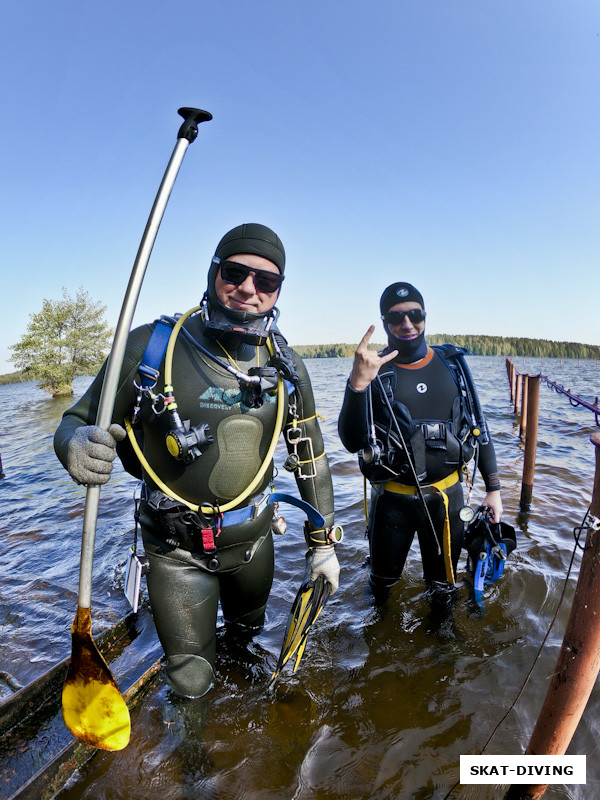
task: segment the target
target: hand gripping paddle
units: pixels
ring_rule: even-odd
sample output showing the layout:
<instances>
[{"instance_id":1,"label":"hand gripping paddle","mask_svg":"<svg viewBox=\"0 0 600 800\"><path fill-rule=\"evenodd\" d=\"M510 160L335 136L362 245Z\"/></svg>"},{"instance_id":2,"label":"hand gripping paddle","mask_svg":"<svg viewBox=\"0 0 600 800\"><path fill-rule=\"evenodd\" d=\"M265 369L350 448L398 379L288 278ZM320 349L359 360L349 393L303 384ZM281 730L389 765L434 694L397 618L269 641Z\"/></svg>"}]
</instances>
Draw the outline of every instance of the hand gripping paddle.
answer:
<instances>
[{"instance_id":1,"label":"hand gripping paddle","mask_svg":"<svg viewBox=\"0 0 600 800\"><path fill-rule=\"evenodd\" d=\"M93 553L100 492L100 485L90 485L87 489L83 525L79 581L78 608L72 627L72 655L62 694L62 708L65 725L79 739L98 748L109 750L120 750L127 745L130 735L130 723L129 710L108 666L96 646L91 634L91 594ZM145 272L164 212L187 147L195 140L199 123L213 119L209 112L185 107L177 112L185 119L178 133L177 142L155 199L134 264L124 299L107 365L99 403L96 424L106 430L110 426L127 340Z\"/></svg>"}]
</instances>

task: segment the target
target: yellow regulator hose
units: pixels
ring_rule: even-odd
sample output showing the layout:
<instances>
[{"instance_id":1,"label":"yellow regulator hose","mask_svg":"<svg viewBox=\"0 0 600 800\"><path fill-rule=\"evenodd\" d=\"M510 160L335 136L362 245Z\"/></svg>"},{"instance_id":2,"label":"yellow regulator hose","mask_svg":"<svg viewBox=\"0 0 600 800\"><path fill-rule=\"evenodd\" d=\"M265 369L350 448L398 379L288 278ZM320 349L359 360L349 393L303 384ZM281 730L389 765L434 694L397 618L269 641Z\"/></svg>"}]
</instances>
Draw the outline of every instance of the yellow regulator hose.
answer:
<instances>
[{"instance_id":1,"label":"yellow regulator hose","mask_svg":"<svg viewBox=\"0 0 600 800\"><path fill-rule=\"evenodd\" d=\"M253 493L262 480L273 458L277 444L283 425L285 383L279 374L277 390L277 413L272 440L264 460L255 477L249 485L239 496L223 505L218 507L218 512L225 512L238 506L249 496ZM125 426L129 440L145 472L160 490L173 499L184 504L194 511L209 515L216 513L216 509L212 505L206 506L196 505L180 497L163 482L151 467L144 455L138 443L130 421L126 418ZM173 391L171 383L173 354L176 340L183 323L193 314L202 308L198 305L187 312L179 318L170 336L165 358L165 393ZM266 343L272 356L274 350L270 338ZM172 410L177 408L176 402L172 402L167 408Z\"/></svg>"}]
</instances>

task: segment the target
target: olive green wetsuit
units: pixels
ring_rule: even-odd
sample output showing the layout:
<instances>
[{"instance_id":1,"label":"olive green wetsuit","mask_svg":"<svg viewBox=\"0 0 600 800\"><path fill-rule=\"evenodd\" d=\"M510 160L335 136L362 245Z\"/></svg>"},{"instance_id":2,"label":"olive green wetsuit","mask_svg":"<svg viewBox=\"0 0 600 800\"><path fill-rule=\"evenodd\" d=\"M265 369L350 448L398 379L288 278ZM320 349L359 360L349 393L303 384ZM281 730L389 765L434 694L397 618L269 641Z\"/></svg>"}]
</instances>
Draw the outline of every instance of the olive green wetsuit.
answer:
<instances>
[{"instance_id":1,"label":"olive green wetsuit","mask_svg":"<svg viewBox=\"0 0 600 800\"><path fill-rule=\"evenodd\" d=\"M167 657L167 676L172 687L185 696L201 696L212 684L216 637L216 621L219 599L226 623L254 632L262 626L274 571L273 543L270 526L274 507L265 504L255 518L217 529L214 552L206 552L198 536L182 537L180 528L170 535L164 525L164 518L148 500L164 497L148 475L144 474L146 500L141 503L141 524L145 550L150 562L147 578L150 600L159 637ZM278 402L275 395L264 395L265 402L257 409L245 405L237 379L202 353L180 333L173 353L172 382L180 416L193 427L207 422L214 441L203 449L203 454L189 465L175 459L168 451L164 439L173 426L169 413L156 414L149 399L142 401L136 428L143 454L155 473L176 495L195 505L223 506L243 492L253 480L265 458L274 434ZM285 390L284 427L293 424L293 405L302 435L312 440L317 475L296 481L302 498L320 511L327 527L333 525L333 493L330 471L317 418L309 376L301 359L295 354L298 382L291 396ZM121 425L131 416L138 393L133 381L139 381L138 369L154 325L144 325L130 333L112 419ZM266 364L269 354L267 347L250 345L229 335L223 345L203 335L203 323L197 315L185 321L185 327L205 348L241 371ZM105 366L81 399L65 413L55 436L55 451L66 468L69 441L78 427L95 423ZM253 494L240 505L246 506L267 493L274 469L271 462ZM133 461L130 448L125 441L117 449L127 471L139 477L139 462ZM300 441L297 452L302 462L309 461L308 444ZM161 392L165 384L163 362L154 392ZM304 463L300 466L305 475L310 465ZM175 510L185 515L185 505Z\"/></svg>"}]
</instances>

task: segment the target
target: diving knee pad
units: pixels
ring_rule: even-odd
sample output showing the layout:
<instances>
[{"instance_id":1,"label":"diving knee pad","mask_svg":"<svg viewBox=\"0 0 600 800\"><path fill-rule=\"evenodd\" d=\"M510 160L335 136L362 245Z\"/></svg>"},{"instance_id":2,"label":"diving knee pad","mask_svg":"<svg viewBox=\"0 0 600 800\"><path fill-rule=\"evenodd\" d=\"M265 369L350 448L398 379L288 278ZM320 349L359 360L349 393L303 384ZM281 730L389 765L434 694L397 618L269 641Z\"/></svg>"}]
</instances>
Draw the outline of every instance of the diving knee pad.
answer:
<instances>
[{"instance_id":1,"label":"diving knee pad","mask_svg":"<svg viewBox=\"0 0 600 800\"><path fill-rule=\"evenodd\" d=\"M214 681L214 671L212 665L203 657L192 654L177 654L166 657L167 682L174 692L186 698L198 698L203 696L212 688Z\"/></svg>"}]
</instances>

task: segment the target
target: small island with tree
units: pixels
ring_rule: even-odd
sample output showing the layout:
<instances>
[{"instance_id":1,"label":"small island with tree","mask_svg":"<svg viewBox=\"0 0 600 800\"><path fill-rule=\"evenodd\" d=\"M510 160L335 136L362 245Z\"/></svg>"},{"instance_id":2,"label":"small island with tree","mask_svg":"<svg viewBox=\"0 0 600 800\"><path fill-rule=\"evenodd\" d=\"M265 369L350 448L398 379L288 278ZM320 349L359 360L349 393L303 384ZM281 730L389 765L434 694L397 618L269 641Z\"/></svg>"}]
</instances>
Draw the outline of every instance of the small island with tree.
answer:
<instances>
[{"instance_id":1,"label":"small island with tree","mask_svg":"<svg viewBox=\"0 0 600 800\"><path fill-rule=\"evenodd\" d=\"M55 301L44 299L41 311L30 315L30 320L26 332L19 342L9 347L14 352L10 359L20 371L11 375L2 376L1 384L37 380L41 389L56 397L73 395L73 379L78 376L95 374L103 362L109 348L112 331L104 319L106 307L90 298L81 287L73 299L63 286L61 300Z\"/></svg>"}]
</instances>

